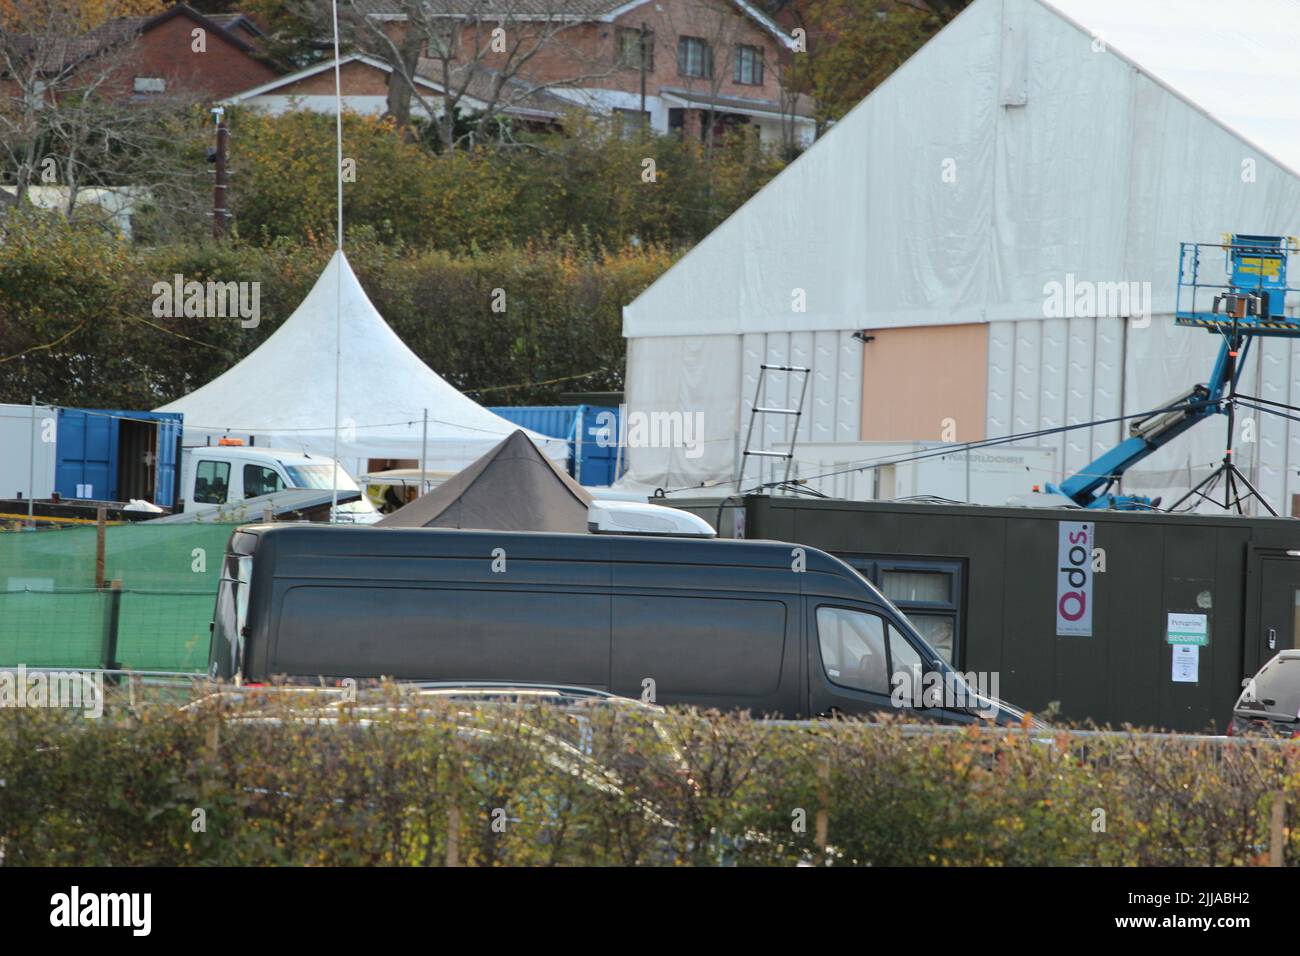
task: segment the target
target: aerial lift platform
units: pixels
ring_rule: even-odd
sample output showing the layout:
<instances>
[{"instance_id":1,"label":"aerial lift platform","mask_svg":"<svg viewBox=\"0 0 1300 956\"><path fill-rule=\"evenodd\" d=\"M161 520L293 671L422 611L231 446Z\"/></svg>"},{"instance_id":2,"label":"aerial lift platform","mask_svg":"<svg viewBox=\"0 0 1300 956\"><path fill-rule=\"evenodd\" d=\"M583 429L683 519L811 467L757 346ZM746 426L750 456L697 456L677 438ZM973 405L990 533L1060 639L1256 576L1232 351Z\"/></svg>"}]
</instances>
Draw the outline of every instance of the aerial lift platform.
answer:
<instances>
[{"instance_id":1,"label":"aerial lift platform","mask_svg":"<svg viewBox=\"0 0 1300 956\"><path fill-rule=\"evenodd\" d=\"M1293 237L1232 234L1219 243L1181 243L1176 306L1176 325L1202 329L1221 337L1221 345L1209 381L1180 394L1153 413L1130 423L1128 438L1058 485L1046 485L1046 492L1065 496L1081 507L1142 511L1159 510L1160 498L1110 493L1127 470L1199 422L1219 413L1227 417L1227 437L1224 457L1217 468L1166 510L1177 511L1188 501L1204 501L1244 514L1243 505L1253 496L1275 517L1278 513L1234 463L1232 446L1238 402L1269 406L1281 413L1300 409L1255 397L1238 395L1237 384L1253 339L1258 336L1300 336L1300 316L1286 314L1288 294L1300 294L1300 289L1288 286L1288 255L1300 250L1300 243Z\"/></svg>"}]
</instances>

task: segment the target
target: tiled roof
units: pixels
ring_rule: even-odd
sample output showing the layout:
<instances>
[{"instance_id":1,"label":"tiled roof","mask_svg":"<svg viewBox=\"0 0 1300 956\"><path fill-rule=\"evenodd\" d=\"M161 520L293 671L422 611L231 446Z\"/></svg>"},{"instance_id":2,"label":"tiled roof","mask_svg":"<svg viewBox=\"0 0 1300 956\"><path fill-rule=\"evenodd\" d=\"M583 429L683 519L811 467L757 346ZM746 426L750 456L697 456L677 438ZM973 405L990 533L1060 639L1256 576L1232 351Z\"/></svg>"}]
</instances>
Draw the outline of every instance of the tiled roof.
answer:
<instances>
[{"instance_id":1,"label":"tiled roof","mask_svg":"<svg viewBox=\"0 0 1300 956\"><path fill-rule=\"evenodd\" d=\"M485 20L514 19L601 20L621 9L633 6L632 0L423 0L424 5L432 16L477 17ZM790 46L792 39L779 25L748 0L730 0L731 4L770 33L784 46ZM368 16L405 16L410 4L401 0L355 0L357 11Z\"/></svg>"},{"instance_id":2,"label":"tiled roof","mask_svg":"<svg viewBox=\"0 0 1300 956\"><path fill-rule=\"evenodd\" d=\"M30 50L39 48L41 55L40 69L44 72L55 73L100 51L133 39L140 34L144 25L151 18L143 17L126 17L110 21L78 37L50 42L35 38L29 38L26 44Z\"/></svg>"},{"instance_id":3,"label":"tiled roof","mask_svg":"<svg viewBox=\"0 0 1300 956\"><path fill-rule=\"evenodd\" d=\"M534 111L548 115L559 115L572 106L571 102L545 89L539 89L527 82L518 78L505 79L498 101L512 112L525 111ZM491 100L495 84L500 76L499 72L480 63L473 67L464 91L466 96L485 102ZM434 61L424 60L417 69L417 74L441 87L442 81L441 66ZM465 82L465 72L471 68L467 65L456 65L452 71L453 91L460 89Z\"/></svg>"},{"instance_id":4,"label":"tiled roof","mask_svg":"<svg viewBox=\"0 0 1300 956\"><path fill-rule=\"evenodd\" d=\"M184 4L179 4L162 13L152 16L121 17L110 21L78 37L49 44L42 52L41 71L48 73L57 73L70 67L93 55L134 40L147 30L171 17L182 14L218 30L225 39L250 53L254 48L241 38L227 31L221 21L235 15L207 17L194 11ZM29 49L40 45L39 39L29 39Z\"/></svg>"},{"instance_id":5,"label":"tiled roof","mask_svg":"<svg viewBox=\"0 0 1300 956\"><path fill-rule=\"evenodd\" d=\"M207 19L228 31L235 27L239 27L256 36L261 36L263 32L254 20L246 14L238 12L228 12L217 14L209 14L205 15Z\"/></svg>"},{"instance_id":6,"label":"tiled roof","mask_svg":"<svg viewBox=\"0 0 1300 956\"><path fill-rule=\"evenodd\" d=\"M435 15L480 16L486 18L517 17L555 17L598 18L626 5L629 0L427 0L427 8ZM358 11L370 14L402 15L408 6L396 0L362 0L357 6Z\"/></svg>"}]
</instances>

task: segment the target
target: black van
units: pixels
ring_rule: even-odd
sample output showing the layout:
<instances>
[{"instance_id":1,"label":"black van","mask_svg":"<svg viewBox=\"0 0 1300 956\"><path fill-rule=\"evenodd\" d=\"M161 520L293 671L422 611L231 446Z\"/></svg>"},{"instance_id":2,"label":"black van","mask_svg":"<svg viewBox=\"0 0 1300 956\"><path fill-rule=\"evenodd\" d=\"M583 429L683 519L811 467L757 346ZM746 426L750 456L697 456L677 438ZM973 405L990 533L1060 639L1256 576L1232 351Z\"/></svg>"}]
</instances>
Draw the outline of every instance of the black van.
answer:
<instances>
[{"instance_id":1,"label":"black van","mask_svg":"<svg viewBox=\"0 0 1300 956\"><path fill-rule=\"evenodd\" d=\"M776 542L640 536L530 533L283 524L239 527L231 536L217 597L209 663L212 678L262 682L278 676L316 679L390 677L401 680L498 680L577 685L655 701L790 717L889 710L899 707L902 673L915 688L922 677L961 680L882 594L847 564L816 549ZM1022 712L974 695L963 701L929 699L928 717L965 724L983 717L1019 724Z\"/></svg>"}]
</instances>

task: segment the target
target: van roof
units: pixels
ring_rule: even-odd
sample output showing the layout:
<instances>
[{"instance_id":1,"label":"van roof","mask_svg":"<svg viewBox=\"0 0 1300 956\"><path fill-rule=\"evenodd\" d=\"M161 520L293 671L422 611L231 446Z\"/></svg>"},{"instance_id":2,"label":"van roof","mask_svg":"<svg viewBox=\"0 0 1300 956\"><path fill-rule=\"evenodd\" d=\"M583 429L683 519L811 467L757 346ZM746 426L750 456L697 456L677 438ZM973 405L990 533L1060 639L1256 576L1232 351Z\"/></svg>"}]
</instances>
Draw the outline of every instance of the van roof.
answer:
<instances>
[{"instance_id":1,"label":"van roof","mask_svg":"<svg viewBox=\"0 0 1300 956\"><path fill-rule=\"evenodd\" d=\"M811 547L781 541L639 535L614 535L427 528L391 528L301 522L245 525L237 530L264 540L274 539L277 555L383 557L448 557L487 554L493 544L514 542L524 552L518 555L530 559L610 560L621 563L635 562L709 565L793 571L798 560L807 574L791 592L844 594L846 584L850 592L865 589L878 600L884 600L874 586L842 560Z\"/></svg>"}]
</instances>

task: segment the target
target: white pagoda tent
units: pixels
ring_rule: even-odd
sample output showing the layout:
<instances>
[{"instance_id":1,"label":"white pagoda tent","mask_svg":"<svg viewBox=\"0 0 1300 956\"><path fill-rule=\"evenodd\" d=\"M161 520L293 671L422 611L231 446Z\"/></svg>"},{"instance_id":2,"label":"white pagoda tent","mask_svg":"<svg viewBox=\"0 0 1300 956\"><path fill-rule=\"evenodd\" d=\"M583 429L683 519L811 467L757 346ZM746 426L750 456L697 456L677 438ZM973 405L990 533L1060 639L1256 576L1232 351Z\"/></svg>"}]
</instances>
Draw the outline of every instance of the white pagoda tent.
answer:
<instances>
[{"instance_id":1,"label":"white pagoda tent","mask_svg":"<svg viewBox=\"0 0 1300 956\"><path fill-rule=\"evenodd\" d=\"M366 471L368 459L419 459L425 447L428 471L457 471L474 461L518 429L517 425L485 409L450 385L404 344L371 303L342 251L336 253L299 307L263 344L219 377L191 393L157 410L184 413L184 444L201 444L227 436L254 440L257 446L283 447L329 456L335 446L335 407L336 295L341 324L336 333L341 357L339 374L338 455L342 466L356 474ZM567 460L567 442L529 432L529 437L552 459Z\"/></svg>"}]
</instances>

